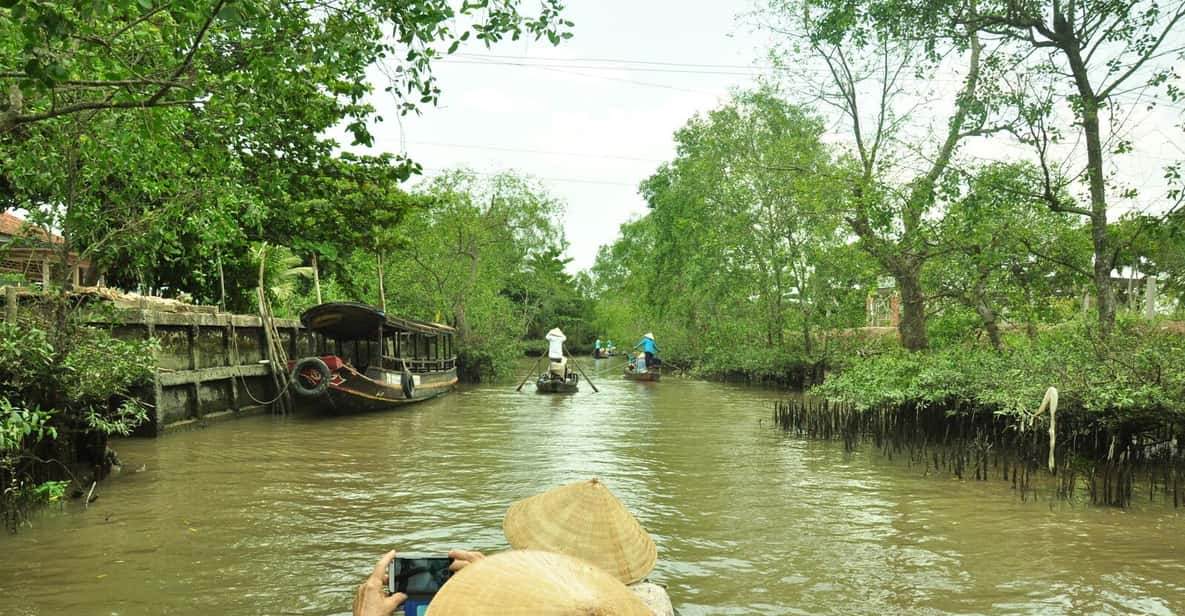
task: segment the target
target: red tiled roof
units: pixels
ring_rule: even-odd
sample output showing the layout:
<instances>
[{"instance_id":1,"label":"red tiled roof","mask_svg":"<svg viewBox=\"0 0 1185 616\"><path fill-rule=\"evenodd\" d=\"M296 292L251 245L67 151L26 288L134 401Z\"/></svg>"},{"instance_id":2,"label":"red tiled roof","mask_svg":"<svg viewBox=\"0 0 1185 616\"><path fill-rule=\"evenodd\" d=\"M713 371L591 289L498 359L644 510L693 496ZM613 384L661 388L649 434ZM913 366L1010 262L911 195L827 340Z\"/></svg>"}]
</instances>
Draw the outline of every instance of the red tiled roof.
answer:
<instances>
[{"instance_id":1,"label":"red tiled roof","mask_svg":"<svg viewBox=\"0 0 1185 616\"><path fill-rule=\"evenodd\" d=\"M44 241L46 237L45 232L38 228L33 226L26 226L26 220L8 213L0 213L0 234L16 237L30 237L38 238ZM56 244L64 241L61 237L55 234L50 234L50 241Z\"/></svg>"}]
</instances>

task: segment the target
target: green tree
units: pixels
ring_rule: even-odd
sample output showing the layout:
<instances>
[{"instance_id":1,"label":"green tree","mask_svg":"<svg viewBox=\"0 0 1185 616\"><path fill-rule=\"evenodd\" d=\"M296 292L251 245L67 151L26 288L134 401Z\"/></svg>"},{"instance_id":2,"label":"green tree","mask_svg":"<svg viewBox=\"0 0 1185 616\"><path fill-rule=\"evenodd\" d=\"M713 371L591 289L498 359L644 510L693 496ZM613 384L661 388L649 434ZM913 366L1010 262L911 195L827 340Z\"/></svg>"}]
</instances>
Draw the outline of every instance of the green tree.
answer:
<instances>
[{"instance_id":1,"label":"green tree","mask_svg":"<svg viewBox=\"0 0 1185 616\"><path fill-rule=\"evenodd\" d=\"M993 348L1000 349L1002 344L1000 319L1023 320L1029 325L1030 336L1034 335L1038 303L1052 295L1075 289L1089 269L1090 250L1087 238L1068 215L1050 211L1040 197L1041 175L1035 165L997 163L984 166L970 178L963 194L953 200L940 224L941 243L947 251L937 256L928 281L937 294L952 297L977 314ZM1067 270L1075 277L1069 285L1061 273Z\"/></svg>"},{"instance_id":2,"label":"green tree","mask_svg":"<svg viewBox=\"0 0 1185 616\"><path fill-rule=\"evenodd\" d=\"M515 281L564 245L560 222L561 204L535 181L509 172L486 177L467 170L455 170L436 177L419 192L431 205L411 212L400 227L389 229L383 241L384 283L394 304L421 318L446 321L458 329L458 348L472 379L486 372L503 370L518 351L521 338L527 331L531 317L518 310L512 297ZM358 297L376 297L378 276L364 274L373 271L372 260L356 258L353 278L363 285L373 281Z\"/></svg>"},{"instance_id":3,"label":"green tree","mask_svg":"<svg viewBox=\"0 0 1185 616\"><path fill-rule=\"evenodd\" d=\"M791 72L792 89L809 92L837 111L851 141L855 169L846 194L845 217L861 244L895 279L901 296L900 338L907 350L926 348L926 294L922 284L923 269L936 250L932 220L938 204L939 188L946 177L959 145L967 138L998 130L983 90L990 87L997 64L985 48L976 29L911 15L904 5L866 11L861 4L838 0L771 0L763 14L762 27L785 38L771 53L786 67L818 66L825 75ZM949 113L936 139L920 141L906 129L930 122L934 106L905 105L907 81L937 74L940 69L957 76L960 85Z\"/></svg>"},{"instance_id":4,"label":"green tree","mask_svg":"<svg viewBox=\"0 0 1185 616\"><path fill-rule=\"evenodd\" d=\"M1009 44L1000 64L1007 69L1007 79L991 80L996 86L987 98L1014 107L1019 112L1013 130L1022 143L1032 146L1042 169L1045 186L1040 193L1051 210L1083 216L1089 223L1094 255L1092 267L1100 332L1106 337L1115 325L1115 295L1109 278L1122 248L1109 222L1109 206L1117 199L1135 197L1135 189L1124 189L1111 173L1114 158L1131 151L1133 145L1123 132L1128 110L1147 103L1143 97L1125 100L1124 95L1150 87L1163 88L1174 101L1182 97L1177 75L1182 49L1178 33L1185 16L1185 1L1161 2L1157 0L1085 1L949 0L878 0L862 4L858 13L850 3L842 3L830 14L834 23L848 23L856 13L895 26L889 31L895 41L914 39L917 29L902 28L903 24L920 24L939 36L953 28L963 28ZM1085 161L1065 166L1057 162L1058 145L1075 133L1084 145ZM1066 186L1077 181L1085 186L1089 201L1084 207L1062 198ZM1061 166L1082 170L1063 179L1057 171ZM1179 164L1169 168L1170 179L1180 180ZM1179 198L1181 193L1178 185L1169 196Z\"/></svg>"},{"instance_id":5,"label":"green tree","mask_svg":"<svg viewBox=\"0 0 1185 616\"><path fill-rule=\"evenodd\" d=\"M558 43L572 24L561 19L559 0L543 0L536 15L523 15L513 0L485 0L454 5L446 0L352 0L336 3L278 0L184 0L160 3L151 0L77 3L7 0L0 9L0 85L7 102L0 113L0 136L24 125L92 111L179 106L198 110L232 91L256 90L257 94L271 94L271 86L285 80L309 89L319 85L341 103L341 111L358 141L369 141L365 124L371 110L362 101L370 90L366 70L380 59L390 65L388 90L401 101L402 112L414 110L418 104L435 102L440 93L431 70L433 60L456 51L470 37L487 44L528 35ZM295 99L282 102L298 106Z\"/></svg>"},{"instance_id":6,"label":"green tree","mask_svg":"<svg viewBox=\"0 0 1185 616\"><path fill-rule=\"evenodd\" d=\"M842 173L821 139L824 124L805 108L786 103L770 88L736 94L730 102L690 121L676 133L678 156L658 169L641 187L651 209L647 217L623 226L621 239L601 252L593 269L597 291L598 324L617 335L661 330L668 356L678 361L712 362L715 370L772 374L796 362L817 362L825 351L819 343L819 331L834 327L850 315L851 298L859 295L858 285L845 271L851 263L835 195L843 190Z\"/></svg>"}]
</instances>

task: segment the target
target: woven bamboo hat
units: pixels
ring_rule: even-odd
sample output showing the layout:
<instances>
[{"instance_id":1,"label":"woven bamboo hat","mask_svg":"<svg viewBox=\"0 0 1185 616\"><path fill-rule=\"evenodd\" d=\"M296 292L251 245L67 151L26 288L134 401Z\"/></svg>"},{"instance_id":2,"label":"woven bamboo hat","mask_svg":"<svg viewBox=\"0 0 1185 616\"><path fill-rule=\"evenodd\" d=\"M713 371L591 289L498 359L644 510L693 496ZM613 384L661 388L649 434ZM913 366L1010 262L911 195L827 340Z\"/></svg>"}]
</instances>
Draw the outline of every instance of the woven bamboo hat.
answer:
<instances>
[{"instance_id":1,"label":"woven bamboo hat","mask_svg":"<svg viewBox=\"0 0 1185 616\"><path fill-rule=\"evenodd\" d=\"M543 493L513 503L507 511L503 525L504 535L514 549L534 549L567 554L590 562L627 584L642 580L653 568L657 558L657 546L634 516L597 478L555 488Z\"/></svg>"},{"instance_id":2,"label":"woven bamboo hat","mask_svg":"<svg viewBox=\"0 0 1185 616\"><path fill-rule=\"evenodd\" d=\"M621 582L589 563L566 555L530 550L512 550L470 564L452 577L433 598L427 610L428 616L463 616L497 614L566 615L651 616L650 609Z\"/></svg>"},{"instance_id":3,"label":"woven bamboo hat","mask_svg":"<svg viewBox=\"0 0 1185 616\"><path fill-rule=\"evenodd\" d=\"M650 332L649 332L644 335L644 338L648 338L652 340L655 340L654 334Z\"/></svg>"}]
</instances>

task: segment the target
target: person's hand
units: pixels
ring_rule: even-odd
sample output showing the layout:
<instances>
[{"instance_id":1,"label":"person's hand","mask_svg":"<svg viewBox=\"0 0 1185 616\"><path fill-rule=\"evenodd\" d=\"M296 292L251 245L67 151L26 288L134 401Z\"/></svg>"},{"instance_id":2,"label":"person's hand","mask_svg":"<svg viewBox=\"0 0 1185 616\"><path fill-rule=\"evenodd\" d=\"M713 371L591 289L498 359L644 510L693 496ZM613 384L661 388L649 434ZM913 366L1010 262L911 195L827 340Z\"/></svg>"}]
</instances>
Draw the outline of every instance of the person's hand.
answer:
<instances>
[{"instance_id":1,"label":"person's hand","mask_svg":"<svg viewBox=\"0 0 1185 616\"><path fill-rule=\"evenodd\" d=\"M450 565L449 569L454 573L473 563L486 557L483 553L476 551L468 551L455 549L449 551L447 556L454 561Z\"/></svg>"},{"instance_id":2,"label":"person's hand","mask_svg":"<svg viewBox=\"0 0 1185 616\"><path fill-rule=\"evenodd\" d=\"M396 552L392 550L380 558L370 576L357 588L353 605L353 616L390 616L408 597L403 593L396 593L387 597L384 591L388 578L387 572L389 564L395 559Z\"/></svg>"}]
</instances>

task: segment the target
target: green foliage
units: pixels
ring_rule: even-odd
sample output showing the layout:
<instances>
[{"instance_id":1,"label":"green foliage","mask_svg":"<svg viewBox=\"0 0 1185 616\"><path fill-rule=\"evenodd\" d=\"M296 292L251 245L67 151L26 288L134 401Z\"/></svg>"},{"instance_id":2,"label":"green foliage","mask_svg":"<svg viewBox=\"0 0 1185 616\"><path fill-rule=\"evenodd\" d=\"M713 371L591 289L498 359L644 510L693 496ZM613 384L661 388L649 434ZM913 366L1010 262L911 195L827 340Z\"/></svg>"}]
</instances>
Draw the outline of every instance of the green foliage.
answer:
<instances>
[{"instance_id":1,"label":"green foliage","mask_svg":"<svg viewBox=\"0 0 1185 616\"><path fill-rule=\"evenodd\" d=\"M939 242L948 249L932 260L924 281L938 296L952 299L976 318L994 346L999 346L999 331L1003 321L1023 322L1034 328L1053 297L1075 297L1076 290L1089 281L1091 249L1088 235L1068 214L1053 212L1037 195L1041 195L1040 171L1031 165L995 163L981 168L968 177L965 186L949 187L950 192L958 191L939 225ZM946 322L937 326L937 332L950 324L956 310L947 309Z\"/></svg>"},{"instance_id":2,"label":"green foliage","mask_svg":"<svg viewBox=\"0 0 1185 616\"><path fill-rule=\"evenodd\" d=\"M1043 329L1034 341L1022 336L1009 336L1001 352L984 345L958 345L922 354L893 351L856 360L847 368L811 391L815 394L852 403L861 408L911 404L955 406L1012 414L1035 411L1047 387L1058 387L1062 411L1086 413L1102 426L1185 420L1180 402L1185 396L1185 366L1178 360L1185 351L1185 336L1167 333L1159 324L1133 320L1121 320L1115 337L1104 345L1083 321Z\"/></svg>"},{"instance_id":3,"label":"green foliage","mask_svg":"<svg viewBox=\"0 0 1185 616\"><path fill-rule=\"evenodd\" d=\"M543 0L530 13L513 0L454 3L444 0L356 0L331 4L266 0L185 0L161 4L138 0L78 4L13 0L0 8L0 209L24 208L36 225L60 232L66 240L55 248L83 254L116 287L174 294L183 291L208 304L220 301L223 275L230 309L248 310L256 276L251 269L251 244L261 241L287 246L306 259L314 254L324 257L326 272L339 274L354 247L375 248L377 230L394 226L413 203L398 186L420 168L402 155L359 156L340 152L340 144L326 136L344 131L356 144L372 144L371 125L382 120L368 102L374 74L386 74L385 88L405 114L437 101L441 92L431 71L435 61L474 41L488 46L503 39L545 38L554 44L571 35L557 0Z\"/></svg>"},{"instance_id":4,"label":"green foliage","mask_svg":"<svg viewBox=\"0 0 1185 616\"><path fill-rule=\"evenodd\" d=\"M152 378L156 368L153 355L157 347L155 341L127 341L114 338L104 331L78 324L67 324L62 331L48 332L45 324L16 323L0 322L0 396L27 414L52 416L51 425L60 432L83 427L104 434L127 434L146 418L145 407L131 400L132 389Z\"/></svg>"},{"instance_id":5,"label":"green foliage","mask_svg":"<svg viewBox=\"0 0 1185 616\"><path fill-rule=\"evenodd\" d=\"M542 1L535 16L521 13L517 1L491 0L455 4L444 0L359 0L334 4L269 0L186 0L161 4L143 0L75 3L10 0L0 12L0 61L7 104L0 116L0 135L18 127L104 110L169 106L216 107L225 99L244 105L241 95L248 92L255 103L292 107L320 99L332 102L312 107L344 118L357 143L370 143L366 122L371 112L363 99L371 92L366 69L384 59L389 65L387 91L399 100L404 114L437 100L440 93L432 73L433 61L455 52L470 37L490 46L506 37L516 40L525 35L559 44L572 24L560 18L561 5L555 0ZM278 95L273 102L262 98L263 93Z\"/></svg>"},{"instance_id":6,"label":"green foliage","mask_svg":"<svg viewBox=\"0 0 1185 616\"><path fill-rule=\"evenodd\" d=\"M31 488L26 498L36 502L45 503L53 503L60 502L63 498L70 483L67 481L48 481L39 484Z\"/></svg>"},{"instance_id":7,"label":"green foliage","mask_svg":"<svg viewBox=\"0 0 1185 616\"><path fill-rule=\"evenodd\" d=\"M127 341L114 338L109 333L80 324L76 319L61 319L64 307L50 303L36 317L20 322L0 322L0 511L10 525L19 520L25 508L39 503L59 500L66 482L39 480L38 466L51 465L51 472L58 473L76 463L94 465L101 464L108 434L126 435L147 418L146 408L132 397L134 389L148 381L155 372L155 341Z\"/></svg>"},{"instance_id":8,"label":"green foliage","mask_svg":"<svg viewBox=\"0 0 1185 616\"><path fill-rule=\"evenodd\" d=\"M270 246L265 243L260 243L252 246L250 264L257 272L262 268L263 287L270 302L284 306L291 302L298 291L300 281L313 279L313 267L301 265L302 259L284 246ZM258 306L257 296L253 294L250 303Z\"/></svg>"},{"instance_id":9,"label":"green foliage","mask_svg":"<svg viewBox=\"0 0 1185 616\"><path fill-rule=\"evenodd\" d=\"M865 257L846 243L836 196L844 190L840 168L821 141L823 123L805 108L786 103L770 90L737 93L730 102L702 116L693 117L676 135L678 156L658 169L641 187L651 210L645 217L622 226L621 237L599 253L592 280L599 337L634 342L646 331L655 331L668 363L698 366L708 374L747 374L755 378L779 378L790 366L821 362L832 348L821 339L821 330L860 324L864 297L859 288L872 272Z\"/></svg>"},{"instance_id":10,"label":"green foliage","mask_svg":"<svg viewBox=\"0 0 1185 616\"><path fill-rule=\"evenodd\" d=\"M52 410L45 411L35 406L28 409L16 406L7 398L0 398L0 456L8 456L20 452L26 441L38 442L45 438L57 438L56 429L49 423L56 411Z\"/></svg>"},{"instance_id":11,"label":"green foliage","mask_svg":"<svg viewBox=\"0 0 1185 616\"><path fill-rule=\"evenodd\" d=\"M509 172L486 178L465 169L445 173L425 185L414 197L426 206L408 210L400 225L376 230L375 250L355 250L344 260L333 284L348 298L380 305L377 256L381 252L386 303L392 312L425 320L449 323L458 329L457 349L467 379L478 379L509 370L522 352L522 337L557 325L550 321L575 322L570 315L580 301L570 278L562 272L565 261L560 258L564 244L559 218L562 205L535 181Z\"/></svg>"}]
</instances>

